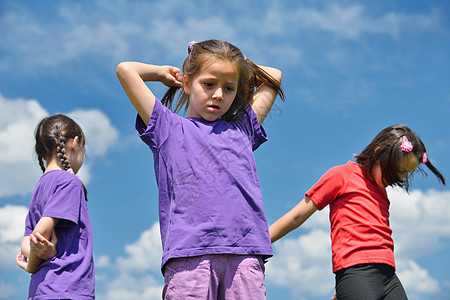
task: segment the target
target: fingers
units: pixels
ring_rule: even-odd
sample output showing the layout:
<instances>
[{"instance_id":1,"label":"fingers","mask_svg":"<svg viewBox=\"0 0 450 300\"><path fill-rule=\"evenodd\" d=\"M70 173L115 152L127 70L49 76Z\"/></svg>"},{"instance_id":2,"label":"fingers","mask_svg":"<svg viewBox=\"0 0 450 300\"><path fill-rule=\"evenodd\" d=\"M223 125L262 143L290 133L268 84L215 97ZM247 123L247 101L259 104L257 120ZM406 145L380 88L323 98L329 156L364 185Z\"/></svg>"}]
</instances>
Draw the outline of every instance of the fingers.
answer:
<instances>
[{"instance_id":1,"label":"fingers","mask_svg":"<svg viewBox=\"0 0 450 300\"><path fill-rule=\"evenodd\" d=\"M47 260L55 256L56 256L57 252L56 246L57 244L57 240L55 232L53 230L51 238L51 242L42 235L37 232L33 233L30 237L30 250L39 257L44 260Z\"/></svg>"},{"instance_id":2,"label":"fingers","mask_svg":"<svg viewBox=\"0 0 450 300\"><path fill-rule=\"evenodd\" d=\"M27 259L25 256L23 256L21 252L17 254L16 258L16 262L19 267L26 271L27 269L27 264L28 266Z\"/></svg>"},{"instance_id":3,"label":"fingers","mask_svg":"<svg viewBox=\"0 0 450 300\"><path fill-rule=\"evenodd\" d=\"M22 261L22 254L20 251L16 256L16 263L18 261Z\"/></svg>"},{"instance_id":4,"label":"fingers","mask_svg":"<svg viewBox=\"0 0 450 300\"><path fill-rule=\"evenodd\" d=\"M36 231L35 233L31 234L30 237L30 249L40 257L46 250L46 249L52 245L46 238Z\"/></svg>"},{"instance_id":5,"label":"fingers","mask_svg":"<svg viewBox=\"0 0 450 300\"><path fill-rule=\"evenodd\" d=\"M170 74L173 78L174 79L172 85L180 88L183 87L182 78L182 76L179 68L174 67L170 66L169 68L169 72Z\"/></svg>"}]
</instances>

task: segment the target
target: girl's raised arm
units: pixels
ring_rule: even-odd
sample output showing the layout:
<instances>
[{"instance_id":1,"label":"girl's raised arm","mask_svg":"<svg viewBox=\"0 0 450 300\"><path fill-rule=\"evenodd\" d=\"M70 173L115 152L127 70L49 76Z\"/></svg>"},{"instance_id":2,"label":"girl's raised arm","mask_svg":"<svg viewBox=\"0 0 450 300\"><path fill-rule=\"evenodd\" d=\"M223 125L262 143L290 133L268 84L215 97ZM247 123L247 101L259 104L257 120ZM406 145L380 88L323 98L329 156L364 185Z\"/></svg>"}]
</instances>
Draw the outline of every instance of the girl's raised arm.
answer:
<instances>
[{"instance_id":1,"label":"girl's raised arm","mask_svg":"<svg viewBox=\"0 0 450 300\"><path fill-rule=\"evenodd\" d=\"M269 227L269 231L272 243L278 240L291 231L297 228L307 220L317 209L316 204L307 196L290 211L283 216L279 219L273 224Z\"/></svg>"},{"instance_id":2,"label":"girl's raised arm","mask_svg":"<svg viewBox=\"0 0 450 300\"><path fill-rule=\"evenodd\" d=\"M116 73L121 84L136 110L146 125L148 125L153 109L155 102L155 97L145 83L145 81L159 81L168 86L182 87L180 70L178 68L170 66L160 66L152 65L136 62L122 62L117 66Z\"/></svg>"},{"instance_id":3,"label":"girl's raised arm","mask_svg":"<svg viewBox=\"0 0 450 300\"><path fill-rule=\"evenodd\" d=\"M253 96L253 102L251 106L255 113L257 117L259 124L262 124L264 120L270 111L278 93L268 86L264 84L258 85L257 90ZM281 71L275 68L259 65L257 65L277 81L281 82L282 75Z\"/></svg>"}]
</instances>

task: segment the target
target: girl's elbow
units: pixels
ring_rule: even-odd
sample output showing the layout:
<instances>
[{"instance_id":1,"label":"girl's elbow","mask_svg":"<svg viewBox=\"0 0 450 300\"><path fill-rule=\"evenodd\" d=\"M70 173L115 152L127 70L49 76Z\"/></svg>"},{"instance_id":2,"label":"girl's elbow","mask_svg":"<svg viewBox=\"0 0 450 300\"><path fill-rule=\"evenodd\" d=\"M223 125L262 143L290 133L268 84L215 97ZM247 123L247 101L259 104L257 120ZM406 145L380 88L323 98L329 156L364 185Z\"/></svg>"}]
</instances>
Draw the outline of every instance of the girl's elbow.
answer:
<instances>
[{"instance_id":1,"label":"girl's elbow","mask_svg":"<svg viewBox=\"0 0 450 300\"><path fill-rule=\"evenodd\" d=\"M127 64L126 62L122 62L118 64L116 68L116 74L118 78L122 78L125 72L126 74L127 70Z\"/></svg>"},{"instance_id":2,"label":"girl's elbow","mask_svg":"<svg viewBox=\"0 0 450 300\"><path fill-rule=\"evenodd\" d=\"M282 71L278 69L274 69L273 75L272 76L276 81L281 82L282 76Z\"/></svg>"}]
</instances>

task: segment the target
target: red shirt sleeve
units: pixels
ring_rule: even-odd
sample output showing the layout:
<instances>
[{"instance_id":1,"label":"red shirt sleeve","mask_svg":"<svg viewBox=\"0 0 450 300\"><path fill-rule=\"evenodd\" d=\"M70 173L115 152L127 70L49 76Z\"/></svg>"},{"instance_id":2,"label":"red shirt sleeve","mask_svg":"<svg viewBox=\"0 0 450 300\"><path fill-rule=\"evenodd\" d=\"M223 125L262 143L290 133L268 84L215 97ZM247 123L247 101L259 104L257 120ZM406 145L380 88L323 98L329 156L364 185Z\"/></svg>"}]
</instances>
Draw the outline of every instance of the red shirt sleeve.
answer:
<instances>
[{"instance_id":1,"label":"red shirt sleeve","mask_svg":"<svg viewBox=\"0 0 450 300\"><path fill-rule=\"evenodd\" d=\"M346 166L335 166L327 171L319 180L316 184L315 184L307 191L305 195L311 198L313 202L317 205L318 209L321 210L329 204L333 202L340 194L344 187L344 179L345 175L342 169Z\"/></svg>"}]
</instances>

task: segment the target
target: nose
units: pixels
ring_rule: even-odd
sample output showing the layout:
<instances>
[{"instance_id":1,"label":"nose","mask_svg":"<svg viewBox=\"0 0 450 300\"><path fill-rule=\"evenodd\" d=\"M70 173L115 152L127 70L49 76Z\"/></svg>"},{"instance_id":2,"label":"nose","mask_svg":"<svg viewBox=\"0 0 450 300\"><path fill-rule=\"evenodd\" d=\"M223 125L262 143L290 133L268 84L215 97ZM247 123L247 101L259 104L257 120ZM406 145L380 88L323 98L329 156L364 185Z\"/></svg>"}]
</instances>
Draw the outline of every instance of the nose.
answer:
<instances>
[{"instance_id":1,"label":"nose","mask_svg":"<svg viewBox=\"0 0 450 300\"><path fill-rule=\"evenodd\" d=\"M223 97L223 92L222 88L218 88L214 91L213 98L214 99L221 100Z\"/></svg>"}]
</instances>

